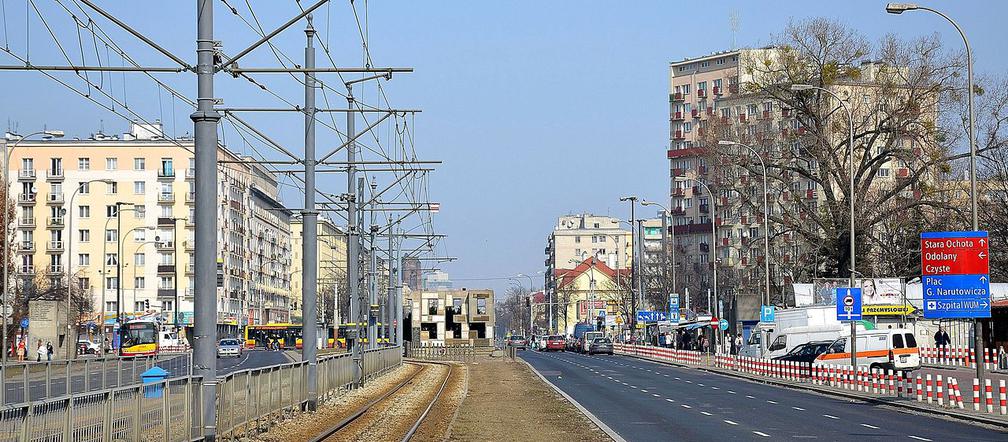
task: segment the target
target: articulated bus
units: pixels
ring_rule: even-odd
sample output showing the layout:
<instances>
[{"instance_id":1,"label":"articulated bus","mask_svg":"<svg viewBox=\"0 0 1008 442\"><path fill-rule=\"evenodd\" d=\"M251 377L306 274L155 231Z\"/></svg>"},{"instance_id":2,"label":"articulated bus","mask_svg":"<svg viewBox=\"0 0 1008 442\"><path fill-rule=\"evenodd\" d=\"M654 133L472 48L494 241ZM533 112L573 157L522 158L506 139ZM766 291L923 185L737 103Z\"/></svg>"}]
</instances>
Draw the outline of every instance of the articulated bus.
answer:
<instances>
[{"instance_id":1,"label":"articulated bus","mask_svg":"<svg viewBox=\"0 0 1008 442\"><path fill-rule=\"evenodd\" d=\"M340 348L348 348L348 332L349 333L356 328L357 323L345 323L339 325L337 330L336 343ZM389 345L390 341L387 336L379 336L377 341L379 345ZM365 329L365 335L360 338L361 342L365 344L367 343L368 339L366 335L366 324L363 328ZM379 333L381 333L382 323L378 322L377 325L379 328ZM352 343L354 339L350 338L349 341Z\"/></svg>"},{"instance_id":2,"label":"articulated bus","mask_svg":"<svg viewBox=\"0 0 1008 442\"><path fill-rule=\"evenodd\" d=\"M262 325L249 325L245 327L244 336L244 341L247 348L261 347L266 348L275 343L284 348L293 348L300 347L302 332L302 326L298 324L286 323L274 323Z\"/></svg>"},{"instance_id":3,"label":"articulated bus","mask_svg":"<svg viewBox=\"0 0 1008 442\"><path fill-rule=\"evenodd\" d=\"M125 322L120 330L121 356L139 356L156 355L158 352L158 345L159 325L156 321L150 320L143 319L139 320L130 320Z\"/></svg>"}]
</instances>

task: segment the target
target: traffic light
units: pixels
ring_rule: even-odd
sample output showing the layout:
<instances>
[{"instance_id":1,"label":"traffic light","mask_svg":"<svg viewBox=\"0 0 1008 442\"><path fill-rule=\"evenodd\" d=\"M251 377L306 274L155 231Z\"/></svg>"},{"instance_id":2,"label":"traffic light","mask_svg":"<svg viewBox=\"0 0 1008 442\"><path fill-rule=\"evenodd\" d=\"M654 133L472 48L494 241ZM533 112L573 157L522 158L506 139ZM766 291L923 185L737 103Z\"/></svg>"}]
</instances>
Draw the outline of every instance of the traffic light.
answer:
<instances>
[{"instance_id":1,"label":"traffic light","mask_svg":"<svg viewBox=\"0 0 1008 442\"><path fill-rule=\"evenodd\" d=\"M529 297L526 297L526 307L530 308L531 306L531 296L527 296Z\"/></svg>"},{"instance_id":2,"label":"traffic light","mask_svg":"<svg viewBox=\"0 0 1008 442\"><path fill-rule=\"evenodd\" d=\"M150 302L149 300L145 300L144 303L144 310L149 310L150 308Z\"/></svg>"},{"instance_id":3,"label":"traffic light","mask_svg":"<svg viewBox=\"0 0 1008 442\"><path fill-rule=\"evenodd\" d=\"M596 326L597 324L596 330L602 330L604 326L604 321L602 317L597 317L596 320Z\"/></svg>"}]
</instances>

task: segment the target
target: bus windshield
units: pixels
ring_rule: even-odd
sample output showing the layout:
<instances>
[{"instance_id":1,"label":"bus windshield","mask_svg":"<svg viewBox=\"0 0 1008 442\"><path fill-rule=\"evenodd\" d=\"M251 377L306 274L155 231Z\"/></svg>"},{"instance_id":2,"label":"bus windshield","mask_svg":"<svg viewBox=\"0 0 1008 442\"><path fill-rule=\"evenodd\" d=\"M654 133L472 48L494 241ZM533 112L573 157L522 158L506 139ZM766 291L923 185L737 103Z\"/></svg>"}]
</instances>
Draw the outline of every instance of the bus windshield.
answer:
<instances>
[{"instance_id":1,"label":"bus windshield","mask_svg":"<svg viewBox=\"0 0 1008 442\"><path fill-rule=\"evenodd\" d=\"M153 323L145 322L126 323L122 336L124 347L137 345L157 343L157 325Z\"/></svg>"}]
</instances>

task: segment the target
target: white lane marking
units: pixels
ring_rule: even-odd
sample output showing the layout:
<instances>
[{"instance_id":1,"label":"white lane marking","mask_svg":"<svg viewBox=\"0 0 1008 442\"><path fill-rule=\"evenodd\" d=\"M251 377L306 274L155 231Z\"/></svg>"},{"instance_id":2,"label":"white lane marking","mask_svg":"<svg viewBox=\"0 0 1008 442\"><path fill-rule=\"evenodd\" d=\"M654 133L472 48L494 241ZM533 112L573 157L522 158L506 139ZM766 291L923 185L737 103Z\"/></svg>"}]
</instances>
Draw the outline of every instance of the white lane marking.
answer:
<instances>
[{"instance_id":1,"label":"white lane marking","mask_svg":"<svg viewBox=\"0 0 1008 442\"><path fill-rule=\"evenodd\" d=\"M713 386L712 385L712 389L715 390L719 390L719 387Z\"/></svg>"},{"instance_id":2,"label":"white lane marking","mask_svg":"<svg viewBox=\"0 0 1008 442\"><path fill-rule=\"evenodd\" d=\"M912 435L909 435L910 438L926 442L931 442L931 439L929 439Z\"/></svg>"},{"instance_id":3,"label":"white lane marking","mask_svg":"<svg viewBox=\"0 0 1008 442\"><path fill-rule=\"evenodd\" d=\"M735 422L730 420L725 419L724 422L730 425L739 425Z\"/></svg>"},{"instance_id":4,"label":"white lane marking","mask_svg":"<svg viewBox=\"0 0 1008 442\"><path fill-rule=\"evenodd\" d=\"M839 419L838 417L826 414L823 414L824 417L831 419Z\"/></svg>"},{"instance_id":5,"label":"white lane marking","mask_svg":"<svg viewBox=\"0 0 1008 442\"><path fill-rule=\"evenodd\" d=\"M750 395L746 395L747 398L751 399L755 399L755 397Z\"/></svg>"},{"instance_id":6,"label":"white lane marking","mask_svg":"<svg viewBox=\"0 0 1008 442\"><path fill-rule=\"evenodd\" d=\"M764 437L770 437L768 434L757 431L753 431L754 434Z\"/></svg>"},{"instance_id":7,"label":"white lane marking","mask_svg":"<svg viewBox=\"0 0 1008 442\"><path fill-rule=\"evenodd\" d=\"M682 380L678 377L673 378L676 380Z\"/></svg>"},{"instance_id":8,"label":"white lane marking","mask_svg":"<svg viewBox=\"0 0 1008 442\"><path fill-rule=\"evenodd\" d=\"M644 393L648 393L648 390L642 389L639 390Z\"/></svg>"},{"instance_id":9,"label":"white lane marking","mask_svg":"<svg viewBox=\"0 0 1008 442\"><path fill-rule=\"evenodd\" d=\"M667 397L666 401L670 402L674 402L676 401L672 399L668 399Z\"/></svg>"},{"instance_id":10,"label":"white lane marking","mask_svg":"<svg viewBox=\"0 0 1008 442\"><path fill-rule=\"evenodd\" d=\"M681 404L682 407L685 408L689 409L693 407L690 406L685 404Z\"/></svg>"},{"instance_id":11,"label":"white lane marking","mask_svg":"<svg viewBox=\"0 0 1008 442\"><path fill-rule=\"evenodd\" d=\"M669 377L669 375L668 374L664 374L664 377Z\"/></svg>"},{"instance_id":12,"label":"white lane marking","mask_svg":"<svg viewBox=\"0 0 1008 442\"><path fill-rule=\"evenodd\" d=\"M712 414L708 412L704 411L701 411L701 414L708 416L711 416Z\"/></svg>"},{"instance_id":13,"label":"white lane marking","mask_svg":"<svg viewBox=\"0 0 1008 442\"><path fill-rule=\"evenodd\" d=\"M867 428L874 429L879 429L879 427L864 423L861 423L860 425Z\"/></svg>"},{"instance_id":14,"label":"white lane marking","mask_svg":"<svg viewBox=\"0 0 1008 442\"><path fill-rule=\"evenodd\" d=\"M657 394L652 393L652 396L655 397L661 397L659 396L661 395Z\"/></svg>"},{"instance_id":15,"label":"white lane marking","mask_svg":"<svg viewBox=\"0 0 1008 442\"><path fill-rule=\"evenodd\" d=\"M777 402L770 400L766 400L767 403L774 404L778 404Z\"/></svg>"},{"instance_id":16,"label":"white lane marking","mask_svg":"<svg viewBox=\"0 0 1008 442\"><path fill-rule=\"evenodd\" d=\"M690 380L686 380L687 383L692 383L690 384L694 383Z\"/></svg>"},{"instance_id":17,"label":"white lane marking","mask_svg":"<svg viewBox=\"0 0 1008 442\"><path fill-rule=\"evenodd\" d=\"M631 388L636 389L637 389L637 387L633 385L630 385Z\"/></svg>"},{"instance_id":18,"label":"white lane marking","mask_svg":"<svg viewBox=\"0 0 1008 442\"><path fill-rule=\"evenodd\" d=\"M791 408L798 411L805 411L805 409L804 408L792 406Z\"/></svg>"},{"instance_id":19,"label":"white lane marking","mask_svg":"<svg viewBox=\"0 0 1008 442\"><path fill-rule=\"evenodd\" d=\"M701 387L704 387L704 384L700 383L696 384Z\"/></svg>"},{"instance_id":20,"label":"white lane marking","mask_svg":"<svg viewBox=\"0 0 1008 442\"><path fill-rule=\"evenodd\" d=\"M731 390L728 390L728 393L732 394L736 394L736 392Z\"/></svg>"}]
</instances>

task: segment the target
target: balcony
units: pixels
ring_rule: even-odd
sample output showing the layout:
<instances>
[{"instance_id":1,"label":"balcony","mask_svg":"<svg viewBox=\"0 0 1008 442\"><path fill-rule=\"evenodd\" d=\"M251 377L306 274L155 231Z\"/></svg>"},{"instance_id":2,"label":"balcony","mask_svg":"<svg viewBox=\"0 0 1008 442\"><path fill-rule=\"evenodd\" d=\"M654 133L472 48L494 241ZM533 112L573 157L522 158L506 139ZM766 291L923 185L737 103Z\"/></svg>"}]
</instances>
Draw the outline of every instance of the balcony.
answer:
<instances>
[{"instance_id":1,"label":"balcony","mask_svg":"<svg viewBox=\"0 0 1008 442\"><path fill-rule=\"evenodd\" d=\"M172 241L165 241L163 242L156 242L155 245L157 250L162 251L173 251L175 248L175 243Z\"/></svg>"},{"instance_id":2,"label":"balcony","mask_svg":"<svg viewBox=\"0 0 1008 442\"><path fill-rule=\"evenodd\" d=\"M193 251L194 249L194 241L190 241L186 240L188 241L184 241L184 247L186 251Z\"/></svg>"},{"instance_id":3,"label":"balcony","mask_svg":"<svg viewBox=\"0 0 1008 442\"><path fill-rule=\"evenodd\" d=\"M740 123L745 123L748 121L748 117L747 114L741 114L737 116Z\"/></svg>"},{"instance_id":4,"label":"balcony","mask_svg":"<svg viewBox=\"0 0 1008 442\"><path fill-rule=\"evenodd\" d=\"M684 189L680 188L676 188L672 190L672 196L679 197L683 197L685 194Z\"/></svg>"},{"instance_id":5,"label":"balcony","mask_svg":"<svg viewBox=\"0 0 1008 442\"><path fill-rule=\"evenodd\" d=\"M722 88L719 86L714 86L712 89L712 93L717 96L723 95L722 94Z\"/></svg>"},{"instance_id":6,"label":"balcony","mask_svg":"<svg viewBox=\"0 0 1008 442\"><path fill-rule=\"evenodd\" d=\"M57 217L48 217L47 224L48 227L57 227L62 228L64 225L64 219L61 215Z\"/></svg>"},{"instance_id":7,"label":"balcony","mask_svg":"<svg viewBox=\"0 0 1008 442\"><path fill-rule=\"evenodd\" d=\"M61 252L64 250L64 246L63 241L49 241L47 244L47 251L52 252Z\"/></svg>"},{"instance_id":8,"label":"balcony","mask_svg":"<svg viewBox=\"0 0 1008 442\"><path fill-rule=\"evenodd\" d=\"M195 192L187 192L186 194L185 201L188 203L194 203L195 201Z\"/></svg>"},{"instance_id":9,"label":"balcony","mask_svg":"<svg viewBox=\"0 0 1008 442\"><path fill-rule=\"evenodd\" d=\"M31 181L36 179L36 169L22 169L18 171L18 180Z\"/></svg>"},{"instance_id":10,"label":"balcony","mask_svg":"<svg viewBox=\"0 0 1008 442\"><path fill-rule=\"evenodd\" d=\"M158 203L172 203L175 201L174 194L172 193L159 193L158 198Z\"/></svg>"},{"instance_id":11,"label":"balcony","mask_svg":"<svg viewBox=\"0 0 1008 442\"><path fill-rule=\"evenodd\" d=\"M781 111L782 117L790 117L792 112L793 111L789 108L781 108Z\"/></svg>"},{"instance_id":12,"label":"balcony","mask_svg":"<svg viewBox=\"0 0 1008 442\"><path fill-rule=\"evenodd\" d=\"M195 268L194 264L188 264L186 267L186 274L189 275L190 275L194 274Z\"/></svg>"},{"instance_id":13,"label":"balcony","mask_svg":"<svg viewBox=\"0 0 1008 442\"><path fill-rule=\"evenodd\" d=\"M33 265L22 265L17 267L18 272L22 274L33 274L35 273L35 269Z\"/></svg>"},{"instance_id":14,"label":"balcony","mask_svg":"<svg viewBox=\"0 0 1008 442\"><path fill-rule=\"evenodd\" d=\"M679 149L671 149L667 151L667 158L672 159L686 157L692 157L697 156L703 153L702 148L692 147L691 148Z\"/></svg>"},{"instance_id":15,"label":"balcony","mask_svg":"<svg viewBox=\"0 0 1008 442\"><path fill-rule=\"evenodd\" d=\"M898 168L897 171L896 176L899 178L908 178L909 176L909 169L907 168Z\"/></svg>"},{"instance_id":16,"label":"balcony","mask_svg":"<svg viewBox=\"0 0 1008 442\"><path fill-rule=\"evenodd\" d=\"M64 203L64 197L62 193L48 193L46 200L46 204L55 205L60 205Z\"/></svg>"},{"instance_id":17,"label":"balcony","mask_svg":"<svg viewBox=\"0 0 1008 442\"><path fill-rule=\"evenodd\" d=\"M685 97L684 98L684 94L680 92L675 92L677 93L670 94L670 100L673 101L683 101Z\"/></svg>"},{"instance_id":18,"label":"balcony","mask_svg":"<svg viewBox=\"0 0 1008 442\"><path fill-rule=\"evenodd\" d=\"M682 140L684 139L684 135L682 130L677 130L674 132L673 139L676 140Z\"/></svg>"},{"instance_id":19,"label":"balcony","mask_svg":"<svg viewBox=\"0 0 1008 442\"><path fill-rule=\"evenodd\" d=\"M707 97L707 93L705 89L697 89L696 91L698 99L699 98L705 98Z\"/></svg>"},{"instance_id":20,"label":"balcony","mask_svg":"<svg viewBox=\"0 0 1008 442\"><path fill-rule=\"evenodd\" d=\"M696 119L699 118L700 114L700 113L699 109L693 109L692 108L691 113L692 118Z\"/></svg>"},{"instance_id":21,"label":"balcony","mask_svg":"<svg viewBox=\"0 0 1008 442\"><path fill-rule=\"evenodd\" d=\"M46 179L53 181L61 181L65 178L64 173L62 169L55 169L57 170L48 169L46 172Z\"/></svg>"},{"instance_id":22,"label":"balcony","mask_svg":"<svg viewBox=\"0 0 1008 442\"><path fill-rule=\"evenodd\" d=\"M807 190L806 193L806 199L811 199L815 198L815 191L813 190Z\"/></svg>"},{"instance_id":23,"label":"balcony","mask_svg":"<svg viewBox=\"0 0 1008 442\"><path fill-rule=\"evenodd\" d=\"M737 94L739 92L739 88L738 84L730 84L728 87L728 89L729 93L733 94Z\"/></svg>"},{"instance_id":24,"label":"balcony","mask_svg":"<svg viewBox=\"0 0 1008 442\"><path fill-rule=\"evenodd\" d=\"M804 135L806 132L806 128L804 127L801 127L797 128L797 134L800 135Z\"/></svg>"},{"instance_id":25,"label":"balcony","mask_svg":"<svg viewBox=\"0 0 1008 442\"><path fill-rule=\"evenodd\" d=\"M176 293L174 288L160 288L159 286L157 293L157 297L162 299L165 298L172 298L174 297Z\"/></svg>"},{"instance_id":26,"label":"balcony","mask_svg":"<svg viewBox=\"0 0 1008 442\"><path fill-rule=\"evenodd\" d=\"M783 137L787 137L789 134L789 129L787 128L781 128L780 131L781 136Z\"/></svg>"},{"instance_id":27,"label":"balcony","mask_svg":"<svg viewBox=\"0 0 1008 442\"><path fill-rule=\"evenodd\" d=\"M771 112L767 110L764 110L762 113L760 118L764 120L767 120L771 118Z\"/></svg>"},{"instance_id":28,"label":"balcony","mask_svg":"<svg viewBox=\"0 0 1008 442\"><path fill-rule=\"evenodd\" d=\"M20 241L17 249L19 253L20 252L33 252L35 248L34 243L33 241Z\"/></svg>"},{"instance_id":29,"label":"balcony","mask_svg":"<svg viewBox=\"0 0 1008 442\"><path fill-rule=\"evenodd\" d=\"M19 227L28 228L33 228L37 225L34 218L19 218L18 221L18 225Z\"/></svg>"},{"instance_id":30,"label":"balcony","mask_svg":"<svg viewBox=\"0 0 1008 442\"><path fill-rule=\"evenodd\" d=\"M700 204L698 207L700 212L703 213L708 213L710 210L710 206L707 204Z\"/></svg>"},{"instance_id":31,"label":"balcony","mask_svg":"<svg viewBox=\"0 0 1008 442\"><path fill-rule=\"evenodd\" d=\"M677 111L673 113L671 120L674 121L680 121L684 120L684 116L682 111Z\"/></svg>"},{"instance_id":32,"label":"balcony","mask_svg":"<svg viewBox=\"0 0 1008 442\"><path fill-rule=\"evenodd\" d=\"M175 171L172 169L166 169L162 168L158 170L158 181L170 181L174 180L175 176Z\"/></svg>"},{"instance_id":33,"label":"balcony","mask_svg":"<svg viewBox=\"0 0 1008 442\"><path fill-rule=\"evenodd\" d=\"M36 193L24 193L18 195L18 204L34 205L36 201L37 195Z\"/></svg>"},{"instance_id":34,"label":"balcony","mask_svg":"<svg viewBox=\"0 0 1008 442\"><path fill-rule=\"evenodd\" d=\"M47 272L51 274L58 274L63 272L63 268L65 268L61 265L50 265L48 266L47 267Z\"/></svg>"},{"instance_id":35,"label":"balcony","mask_svg":"<svg viewBox=\"0 0 1008 442\"><path fill-rule=\"evenodd\" d=\"M195 177L195 170L192 168L187 168L185 174L185 178L188 180L193 180Z\"/></svg>"},{"instance_id":36,"label":"balcony","mask_svg":"<svg viewBox=\"0 0 1008 442\"><path fill-rule=\"evenodd\" d=\"M483 315L473 315L470 321L468 321L472 323L479 322L490 322L490 316L485 314Z\"/></svg>"},{"instance_id":37,"label":"balcony","mask_svg":"<svg viewBox=\"0 0 1008 442\"><path fill-rule=\"evenodd\" d=\"M165 265L159 264L157 267L157 272L160 274L174 274L175 272L175 266L173 265Z\"/></svg>"},{"instance_id":38,"label":"balcony","mask_svg":"<svg viewBox=\"0 0 1008 442\"><path fill-rule=\"evenodd\" d=\"M706 115L709 117L711 117L715 115L715 111L714 107L708 107L706 110Z\"/></svg>"},{"instance_id":39,"label":"balcony","mask_svg":"<svg viewBox=\"0 0 1008 442\"><path fill-rule=\"evenodd\" d=\"M749 221L748 216L741 216L740 219L740 223L744 225L750 224L747 222Z\"/></svg>"}]
</instances>

